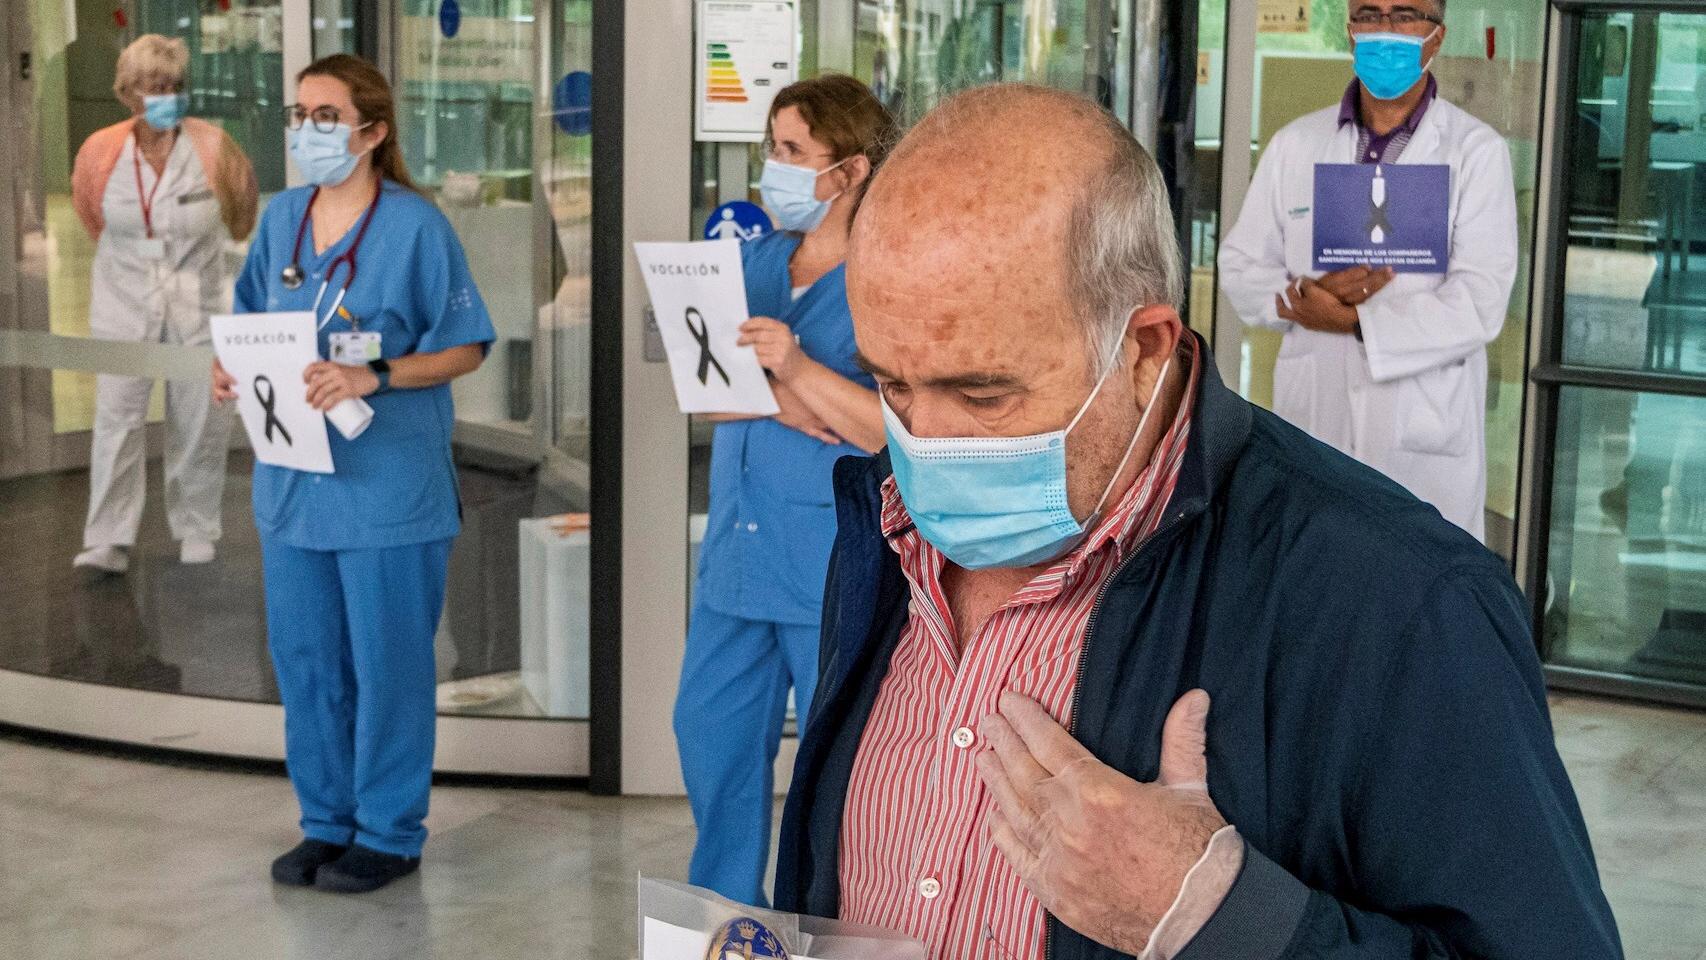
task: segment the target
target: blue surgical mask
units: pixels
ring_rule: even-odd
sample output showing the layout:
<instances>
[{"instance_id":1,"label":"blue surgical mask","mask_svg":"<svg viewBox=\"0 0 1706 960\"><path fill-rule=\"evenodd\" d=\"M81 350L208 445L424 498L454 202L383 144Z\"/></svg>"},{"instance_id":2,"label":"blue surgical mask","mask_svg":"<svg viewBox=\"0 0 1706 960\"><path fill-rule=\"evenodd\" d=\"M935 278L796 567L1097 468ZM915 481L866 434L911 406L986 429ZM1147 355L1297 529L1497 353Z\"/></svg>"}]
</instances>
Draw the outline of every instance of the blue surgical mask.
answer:
<instances>
[{"instance_id":1,"label":"blue surgical mask","mask_svg":"<svg viewBox=\"0 0 1706 960\"><path fill-rule=\"evenodd\" d=\"M348 143L353 131L347 124L338 123L331 132L322 132L311 123L305 123L300 128L290 131L289 152L308 183L318 186L336 186L346 181L356 168L362 154L349 152Z\"/></svg>"},{"instance_id":2,"label":"blue surgical mask","mask_svg":"<svg viewBox=\"0 0 1706 960\"><path fill-rule=\"evenodd\" d=\"M188 99L182 92L173 94L152 94L143 96L144 108L144 119L153 129L164 132L177 128L186 114Z\"/></svg>"},{"instance_id":3,"label":"blue surgical mask","mask_svg":"<svg viewBox=\"0 0 1706 960\"><path fill-rule=\"evenodd\" d=\"M816 180L822 175L842 165L846 159L820 171L807 167L787 164L767 159L760 183L761 197L765 206L776 218L782 229L802 233L809 233L822 223L837 195L826 200L816 199Z\"/></svg>"},{"instance_id":4,"label":"blue surgical mask","mask_svg":"<svg viewBox=\"0 0 1706 960\"><path fill-rule=\"evenodd\" d=\"M1395 100L1416 85L1427 67L1422 61L1423 48L1437 31L1438 27L1426 37L1420 38L1404 34L1386 32L1357 35L1354 39L1353 65L1356 76L1371 95L1380 100Z\"/></svg>"},{"instance_id":5,"label":"blue surgical mask","mask_svg":"<svg viewBox=\"0 0 1706 960\"><path fill-rule=\"evenodd\" d=\"M1066 441L1117 365L1112 363L1065 428L1048 433L1013 437L920 438L912 436L883 399L882 408L892 466L899 493L919 533L953 562L964 569L1021 568L1057 559L1078 545L1098 521L1115 479L1122 473L1155 408L1172 362L1168 357L1124 455L1087 520L1081 523L1073 514L1068 503Z\"/></svg>"}]
</instances>

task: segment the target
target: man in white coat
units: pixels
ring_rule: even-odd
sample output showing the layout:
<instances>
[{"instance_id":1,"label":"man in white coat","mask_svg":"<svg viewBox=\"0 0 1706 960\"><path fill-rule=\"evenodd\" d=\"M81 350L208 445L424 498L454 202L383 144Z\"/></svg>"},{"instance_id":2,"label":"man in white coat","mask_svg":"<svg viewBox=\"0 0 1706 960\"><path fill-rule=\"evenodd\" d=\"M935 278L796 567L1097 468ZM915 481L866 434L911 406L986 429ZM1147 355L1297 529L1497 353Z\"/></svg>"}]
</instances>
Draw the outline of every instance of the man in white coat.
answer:
<instances>
[{"instance_id":1,"label":"man in white coat","mask_svg":"<svg viewBox=\"0 0 1706 960\"><path fill-rule=\"evenodd\" d=\"M1350 0L1348 28L1357 72L1339 105L1304 116L1278 131L1261 158L1237 222L1224 238L1218 257L1221 285L1243 322L1285 333L1274 371L1274 411L1312 435L1386 474L1478 538L1484 538L1486 347L1501 332L1517 267L1517 226L1511 165L1504 139L1490 127L1439 97L1428 66L1444 42L1444 0ZM1317 163L1444 164L1450 168L1448 267L1442 275L1354 267L1323 274L1312 270L1314 168Z\"/></svg>"}]
</instances>

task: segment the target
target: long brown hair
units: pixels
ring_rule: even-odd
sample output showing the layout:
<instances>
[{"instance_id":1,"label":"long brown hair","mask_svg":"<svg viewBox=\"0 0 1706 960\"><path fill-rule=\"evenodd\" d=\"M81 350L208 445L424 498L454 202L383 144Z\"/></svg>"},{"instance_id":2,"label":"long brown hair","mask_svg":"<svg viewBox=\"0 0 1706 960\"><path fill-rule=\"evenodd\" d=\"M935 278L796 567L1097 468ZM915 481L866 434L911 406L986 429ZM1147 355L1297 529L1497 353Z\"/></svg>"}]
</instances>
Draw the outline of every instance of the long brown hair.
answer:
<instances>
[{"instance_id":1,"label":"long brown hair","mask_svg":"<svg viewBox=\"0 0 1706 960\"><path fill-rule=\"evenodd\" d=\"M830 148L833 161L838 162L863 154L870 163L871 171L860 186L854 207L855 212L869 185L899 137L899 128L889 112L864 83L846 74L826 73L816 77L796 82L778 92L771 104L767 124L767 138L776 115L784 108L795 107L813 137Z\"/></svg>"},{"instance_id":2,"label":"long brown hair","mask_svg":"<svg viewBox=\"0 0 1706 960\"><path fill-rule=\"evenodd\" d=\"M354 55L337 53L313 62L297 74L297 83L310 76L325 76L338 80L346 86L363 123L382 122L387 126L387 136L373 151L374 168L384 177L420 193L407 169L399 143L395 103L390 85L382 73L371 63Z\"/></svg>"}]
</instances>

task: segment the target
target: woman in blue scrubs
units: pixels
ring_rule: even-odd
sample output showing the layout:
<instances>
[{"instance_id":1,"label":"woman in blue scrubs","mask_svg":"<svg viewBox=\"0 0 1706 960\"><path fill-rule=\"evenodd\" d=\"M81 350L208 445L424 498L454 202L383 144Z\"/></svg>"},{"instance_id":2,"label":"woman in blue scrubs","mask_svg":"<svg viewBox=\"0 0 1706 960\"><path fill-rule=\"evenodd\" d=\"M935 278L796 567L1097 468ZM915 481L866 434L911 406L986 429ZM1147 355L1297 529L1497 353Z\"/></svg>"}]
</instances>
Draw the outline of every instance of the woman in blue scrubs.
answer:
<instances>
[{"instance_id":1,"label":"woman in blue scrubs","mask_svg":"<svg viewBox=\"0 0 1706 960\"><path fill-rule=\"evenodd\" d=\"M312 64L298 76L297 104L287 109L291 155L311 186L284 191L270 201L234 292L237 312L316 311L322 358L305 371L309 403L324 411L351 397L363 397L373 410L371 425L353 441L328 430L335 473L320 475L256 463L252 504L263 553L269 643L284 709L287 767L301 807L302 843L272 863L274 881L340 892L371 891L417 869L423 841L434 746L436 679L433 642L444 598L450 547L460 527L460 504L450 445L453 415L450 381L479 367L495 334L454 232L442 213L410 181L396 138L394 102L384 76L360 58L339 54ZM235 382L215 364L215 395L223 401L235 398Z\"/></svg>"},{"instance_id":2,"label":"woman in blue scrubs","mask_svg":"<svg viewBox=\"0 0 1706 960\"><path fill-rule=\"evenodd\" d=\"M898 134L891 117L864 85L847 76L827 75L780 90L771 107L762 197L781 229L742 247L750 320L743 326L741 343L753 346L770 375L781 412L769 419L717 414L710 475L710 507L674 720L683 769L698 833L689 880L740 902L763 905L773 799L772 772L791 686L802 727L816 686L822 592L836 521L832 504L832 466L842 456L877 451L885 441L874 381L857 367L843 266L851 222L867 185Z\"/></svg>"}]
</instances>

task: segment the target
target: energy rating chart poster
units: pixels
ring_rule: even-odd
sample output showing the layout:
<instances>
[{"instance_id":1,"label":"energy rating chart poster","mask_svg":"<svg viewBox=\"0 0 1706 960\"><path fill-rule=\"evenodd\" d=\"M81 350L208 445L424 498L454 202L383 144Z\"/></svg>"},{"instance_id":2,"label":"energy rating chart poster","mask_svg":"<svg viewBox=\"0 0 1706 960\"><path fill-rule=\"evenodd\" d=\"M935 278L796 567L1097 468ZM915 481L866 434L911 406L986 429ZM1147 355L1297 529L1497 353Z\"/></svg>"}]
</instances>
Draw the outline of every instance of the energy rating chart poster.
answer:
<instances>
[{"instance_id":1,"label":"energy rating chart poster","mask_svg":"<svg viewBox=\"0 0 1706 960\"><path fill-rule=\"evenodd\" d=\"M778 91L795 80L797 69L796 49L797 13L793 0L700 0L696 8L696 70L695 139L706 142L762 142L770 103Z\"/></svg>"}]
</instances>

